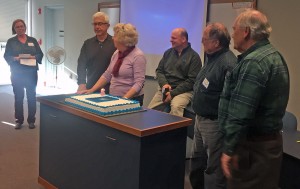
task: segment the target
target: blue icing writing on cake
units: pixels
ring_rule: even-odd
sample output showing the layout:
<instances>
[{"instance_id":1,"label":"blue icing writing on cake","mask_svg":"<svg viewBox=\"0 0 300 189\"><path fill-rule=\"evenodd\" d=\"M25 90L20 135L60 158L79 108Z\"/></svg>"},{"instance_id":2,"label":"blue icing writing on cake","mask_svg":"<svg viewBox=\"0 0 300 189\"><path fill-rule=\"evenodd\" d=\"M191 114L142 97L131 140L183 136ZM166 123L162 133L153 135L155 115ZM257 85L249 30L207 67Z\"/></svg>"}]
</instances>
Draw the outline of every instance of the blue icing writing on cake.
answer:
<instances>
[{"instance_id":1,"label":"blue icing writing on cake","mask_svg":"<svg viewBox=\"0 0 300 189\"><path fill-rule=\"evenodd\" d=\"M108 116L122 114L134 112L139 111L142 109L138 101L126 99L109 95L102 95L98 93L99 94L93 94L75 95L67 97L65 100L66 103L76 107L102 116Z\"/></svg>"}]
</instances>

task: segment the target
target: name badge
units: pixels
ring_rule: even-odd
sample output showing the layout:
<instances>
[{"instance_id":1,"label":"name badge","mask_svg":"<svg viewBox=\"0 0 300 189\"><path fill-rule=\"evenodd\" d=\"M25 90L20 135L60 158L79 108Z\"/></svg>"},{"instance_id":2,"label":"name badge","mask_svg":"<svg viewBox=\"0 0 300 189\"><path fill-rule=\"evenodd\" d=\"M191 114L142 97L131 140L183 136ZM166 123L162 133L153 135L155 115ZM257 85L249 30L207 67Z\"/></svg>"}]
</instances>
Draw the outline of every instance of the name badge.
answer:
<instances>
[{"instance_id":1,"label":"name badge","mask_svg":"<svg viewBox=\"0 0 300 189\"><path fill-rule=\"evenodd\" d=\"M28 43L28 46L32 46L33 48L34 44L32 43Z\"/></svg>"},{"instance_id":2,"label":"name badge","mask_svg":"<svg viewBox=\"0 0 300 189\"><path fill-rule=\"evenodd\" d=\"M209 84L209 81L205 78L202 83L202 85L206 88L208 88Z\"/></svg>"}]
</instances>

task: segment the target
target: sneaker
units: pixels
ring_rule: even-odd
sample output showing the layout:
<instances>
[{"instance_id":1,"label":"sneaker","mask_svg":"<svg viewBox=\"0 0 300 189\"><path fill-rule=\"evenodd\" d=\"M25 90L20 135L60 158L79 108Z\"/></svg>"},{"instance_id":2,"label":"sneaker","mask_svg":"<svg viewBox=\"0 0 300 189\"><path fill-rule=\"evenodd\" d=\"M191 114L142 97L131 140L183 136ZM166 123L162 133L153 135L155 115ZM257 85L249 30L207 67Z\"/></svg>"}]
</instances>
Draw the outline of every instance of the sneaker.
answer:
<instances>
[{"instance_id":1,"label":"sneaker","mask_svg":"<svg viewBox=\"0 0 300 189\"><path fill-rule=\"evenodd\" d=\"M29 127L30 129L34 129L35 127L34 123L29 123Z\"/></svg>"},{"instance_id":2,"label":"sneaker","mask_svg":"<svg viewBox=\"0 0 300 189\"><path fill-rule=\"evenodd\" d=\"M15 125L15 129L21 129L22 125L21 123L16 123Z\"/></svg>"}]
</instances>

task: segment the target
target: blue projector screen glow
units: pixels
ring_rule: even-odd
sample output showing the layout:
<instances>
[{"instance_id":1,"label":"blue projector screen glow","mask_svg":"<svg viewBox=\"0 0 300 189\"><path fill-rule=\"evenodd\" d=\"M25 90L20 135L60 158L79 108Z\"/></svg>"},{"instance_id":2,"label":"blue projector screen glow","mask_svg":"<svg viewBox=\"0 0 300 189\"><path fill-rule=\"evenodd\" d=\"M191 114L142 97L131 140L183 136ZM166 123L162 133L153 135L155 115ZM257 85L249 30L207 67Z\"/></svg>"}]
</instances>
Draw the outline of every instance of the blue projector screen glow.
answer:
<instances>
[{"instance_id":1,"label":"blue projector screen glow","mask_svg":"<svg viewBox=\"0 0 300 189\"><path fill-rule=\"evenodd\" d=\"M201 54L201 42L202 34L206 21L206 12L207 0L184 0L186 1L178 0L121 0L120 19L121 23L130 23L136 26L139 36L139 41L137 45L146 55L147 63L146 75L155 76L155 70L161 57L166 50L171 47L170 38L171 33L174 28L181 27L185 28L189 35L189 41L195 51Z\"/></svg>"},{"instance_id":2,"label":"blue projector screen glow","mask_svg":"<svg viewBox=\"0 0 300 189\"><path fill-rule=\"evenodd\" d=\"M136 26L139 33L139 41L138 45L145 53L156 54L163 54L164 51L171 47L170 42L171 31L177 27L182 27L187 29L189 36L189 40L196 51L200 54L202 32L206 17L206 13L205 0L184 0L186 1L178 0L121 0L121 11L120 20L124 23L131 23Z\"/></svg>"}]
</instances>

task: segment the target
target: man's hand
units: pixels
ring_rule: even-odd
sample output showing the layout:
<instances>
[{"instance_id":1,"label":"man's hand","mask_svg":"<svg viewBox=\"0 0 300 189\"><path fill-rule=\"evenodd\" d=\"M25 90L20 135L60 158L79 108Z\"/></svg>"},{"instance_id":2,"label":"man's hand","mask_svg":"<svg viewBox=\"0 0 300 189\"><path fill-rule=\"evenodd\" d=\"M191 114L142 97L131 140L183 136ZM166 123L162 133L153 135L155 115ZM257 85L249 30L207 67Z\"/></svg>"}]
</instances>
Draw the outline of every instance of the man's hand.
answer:
<instances>
[{"instance_id":1,"label":"man's hand","mask_svg":"<svg viewBox=\"0 0 300 189\"><path fill-rule=\"evenodd\" d=\"M169 90L170 92L172 88L169 84L165 84L162 88L166 88L164 89L169 88Z\"/></svg>"},{"instance_id":2,"label":"man's hand","mask_svg":"<svg viewBox=\"0 0 300 189\"><path fill-rule=\"evenodd\" d=\"M89 90L85 90L77 91L76 95L77 94L90 94L94 92L90 89Z\"/></svg>"},{"instance_id":3,"label":"man's hand","mask_svg":"<svg viewBox=\"0 0 300 189\"><path fill-rule=\"evenodd\" d=\"M167 104L171 102L172 98L170 92L172 88L169 84L165 84L162 88L163 98L163 103L166 103Z\"/></svg>"},{"instance_id":4,"label":"man's hand","mask_svg":"<svg viewBox=\"0 0 300 189\"><path fill-rule=\"evenodd\" d=\"M166 94L166 99L165 97L164 103L170 103L172 99L171 94L172 93L168 92Z\"/></svg>"},{"instance_id":5,"label":"man's hand","mask_svg":"<svg viewBox=\"0 0 300 189\"><path fill-rule=\"evenodd\" d=\"M77 91L76 94L86 94L87 92L87 90L79 90L81 91Z\"/></svg>"},{"instance_id":6,"label":"man's hand","mask_svg":"<svg viewBox=\"0 0 300 189\"><path fill-rule=\"evenodd\" d=\"M77 93L80 91L87 90L86 85L87 84L81 84L78 86Z\"/></svg>"},{"instance_id":7,"label":"man's hand","mask_svg":"<svg viewBox=\"0 0 300 189\"><path fill-rule=\"evenodd\" d=\"M224 174L227 179L230 179L231 177L231 171L230 169L232 161L232 157L227 155L223 153L221 159L221 164L223 171Z\"/></svg>"}]
</instances>

